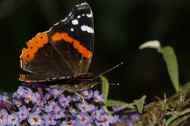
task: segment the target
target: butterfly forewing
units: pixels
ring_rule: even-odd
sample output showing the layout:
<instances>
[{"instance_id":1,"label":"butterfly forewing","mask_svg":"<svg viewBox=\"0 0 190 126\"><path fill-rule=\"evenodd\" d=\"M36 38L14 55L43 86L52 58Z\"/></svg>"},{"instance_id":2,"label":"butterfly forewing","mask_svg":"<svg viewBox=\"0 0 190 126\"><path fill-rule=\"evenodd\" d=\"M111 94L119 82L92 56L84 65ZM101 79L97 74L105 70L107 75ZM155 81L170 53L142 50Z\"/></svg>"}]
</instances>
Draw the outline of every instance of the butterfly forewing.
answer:
<instances>
[{"instance_id":1,"label":"butterfly forewing","mask_svg":"<svg viewBox=\"0 0 190 126\"><path fill-rule=\"evenodd\" d=\"M21 67L23 70L28 72L28 74L21 74L20 79L21 81L34 82L41 82L49 80L53 80L60 79L77 77L83 74L87 74L92 57L93 53L94 36L93 17L92 11L90 7L87 3L82 3L74 6L71 12L68 17L52 26L49 30L45 32L39 33L27 43L27 48L24 48L20 57L21 61Z\"/></svg>"}]
</instances>

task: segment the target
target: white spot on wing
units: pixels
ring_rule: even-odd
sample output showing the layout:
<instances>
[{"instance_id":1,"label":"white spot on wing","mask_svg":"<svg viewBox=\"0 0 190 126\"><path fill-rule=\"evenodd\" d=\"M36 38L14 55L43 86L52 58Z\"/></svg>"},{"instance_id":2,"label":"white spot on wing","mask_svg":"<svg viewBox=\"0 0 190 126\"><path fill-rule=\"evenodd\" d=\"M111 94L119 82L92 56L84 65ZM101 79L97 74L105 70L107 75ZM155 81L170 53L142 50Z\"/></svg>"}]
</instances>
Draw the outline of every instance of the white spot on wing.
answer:
<instances>
[{"instance_id":1,"label":"white spot on wing","mask_svg":"<svg viewBox=\"0 0 190 126\"><path fill-rule=\"evenodd\" d=\"M82 17L79 15L76 17L79 19Z\"/></svg>"},{"instance_id":2,"label":"white spot on wing","mask_svg":"<svg viewBox=\"0 0 190 126\"><path fill-rule=\"evenodd\" d=\"M91 10L90 14L86 14L86 15L88 18L92 18L93 16L93 14Z\"/></svg>"},{"instance_id":3,"label":"white spot on wing","mask_svg":"<svg viewBox=\"0 0 190 126\"><path fill-rule=\"evenodd\" d=\"M74 28L72 28L69 30L73 32L74 30Z\"/></svg>"},{"instance_id":4,"label":"white spot on wing","mask_svg":"<svg viewBox=\"0 0 190 126\"><path fill-rule=\"evenodd\" d=\"M75 20L72 20L72 24L74 25L78 25L79 23L77 19L73 19Z\"/></svg>"},{"instance_id":5,"label":"white spot on wing","mask_svg":"<svg viewBox=\"0 0 190 126\"><path fill-rule=\"evenodd\" d=\"M94 29L86 25L82 25L81 28L82 31L85 31L89 33L94 33Z\"/></svg>"}]
</instances>

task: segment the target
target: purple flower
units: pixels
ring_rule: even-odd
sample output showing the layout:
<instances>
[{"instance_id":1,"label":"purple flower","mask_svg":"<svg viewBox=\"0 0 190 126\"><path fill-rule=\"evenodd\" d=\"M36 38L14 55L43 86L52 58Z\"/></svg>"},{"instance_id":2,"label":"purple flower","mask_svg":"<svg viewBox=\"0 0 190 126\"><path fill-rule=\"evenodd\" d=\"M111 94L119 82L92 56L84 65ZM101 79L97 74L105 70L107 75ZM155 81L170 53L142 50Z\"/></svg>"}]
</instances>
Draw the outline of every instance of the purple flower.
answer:
<instances>
[{"instance_id":1,"label":"purple flower","mask_svg":"<svg viewBox=\"0 0 190 126\"><path fill-rule=\"evenodd\" d=\"M27 104L28 103L32 101L32 95L27 95L24 100Z\"/></svg>"},{"instance_id":2,"label":"purple flower","mask_svg":"<svg viewBox=\"0 0 190 126\"><path fill-rule=\"evenodd\" d=\"M46 93L44 97L43 96L43 101L47 101L50 100L51 96L49 93Z\"/></svg>"},{"instance_id":3,"label":"purple flower","mask_svg":"<svg viewBox=\"0 0 190 126\"><path fill-rule=\"evenodd\" d=\"M110 126L110 124L112 124L116 122L117 121L116 118L115 118L111 115L104 114L104 115L99 116L98 120L96 122L97 126Z\"/></svg>"},{"instance_id":4,"label":"purple flower","mask_svg":"<svg viewBox=\"0 0 190 126\"><path fill-rule=\"evenodd\" d=\"M41 100L41 97L39 93L37 92L34 93L31 89L26 87L20 86L16 92L15 94L14 92L13 98L17 99L21 99L24 98L24 102L28 104L28 103L32 102L31 103L37 104L35 103L39 104Z\"/></svg>"},{"instance_id":5,"label":"purple flower","mask_svg":"<svg viewBox=\"0 0 190 126\"><path fill-rule=\"evenodd\" d=\"M27 92L22 96L20 97L23 98L24 98L24 102L28 104L28 103L32 102L30 103L36 103L37 99L36 100L36 95L30 90L28 88L28 92ZM20 90L24 92L27 90ZM22 93L21 92L21 94L22 94Z\"/></svg>"},{"instance_id":6,"label":"purple flower","mask_svg":"<svg viewBox=\"0 0 190 126\"><path fill-rule=\"evenodd\" d=\"M34 104L40 104L41 102L41 98L40 94L36 92L35 93L31 92L33 93L29 93L25 95L25 99L23 100L27 103L31 103L30 102Z\"/></svg>"},{"instance_id":7,"label":"purple flower","mask_svg":"<svg viewBox=\"0 0 190 126\"><path fill-rule=\"evenodd\" d=\"M8 115L8 122L9 126L13 126L17 125L17 126L21 125L19 123L18 115L16 113L12 113L14 114Z\"/></svg>"},{"instance_id":8,"label":"purple flower","mask_svg":"<svg viewBox=\"0 0 190 126\"><path fill-rule=\"evenodd\" d=\"M34 112L40 114L42 111L41 107L37 104L33 106L30 110L33 114Z\"/></svg>"},{"instance_id":9,"label":"purple flower","mask_svg":"<svg viewBox=\"0 0 190 126\"><path fill-rule=\"evenodd\" d=\"M20 121L22 121L26 119L28 117L29 113L28 109L24 106L23 106L19 108L18 116L19 116Z\"/></svg>"},{"instance_id":10,"label":"purple flower","mask_svg":"<svg viewBox=\"0 0 190 126\"><path fill-rule=\"evenodd\" d=\"M46 105L47 101L43 100L42 100L38 106L41 110L45 110L44 109Z\"/></svg>"},{"instance_id":11,"label":"purple flower","mask_svg":"<svg viewBox=\"0 0 190 126\"><path fill-rule=\"evenodd\" d=\"M126 115L122 115L124 116L120 117L119 121L122 123L126 123L130 126L133 126L133 122L136 121L138 121L140 117L141 116L137 113L133 113L133 114L128 115L130 114Z\"/></svg>"},{"instance_id":12,"label":"purple flower","mask_svg":"<svg viewBox=\"0 0 190 126\"><path fill-rule=\"evenodd\" d=\"M140 116L139 114L135 113L136 114L132 114L130 117L131 120L139 120Z\"/></svg>"},{"instance_id":13,"label":"purple flower","mask_svg":"<svg viewBox=\"0 0 190 126\"><path fill-rule=\"evenodd\" d=\"M56 122L54 116L51 115L53 114L48 113L50 114L47 114L43 115L44 123L45 121L45 126L51 126L49 125L53 126L51 125L56 125Z\"/></svg>"},{"instance_id":14,"label":"purple flower","mask_svg":"<svg viewBox=\"0 0 190 126\"><path fill-rule=\"evenodd\" d=\"M133 122L136 121L138 121L140 117L139 114L135 113L136 114L131 115L128 121L129 125L128 123L129 126L133 126Z\"/></svg>"},{"instance_id":15,"label":"purple flower","mask_svg":"<svg viewBox=\"0 0 190 126\"><path fill-rule=\"evenodd\" d=\"M55 98L59 97L63 92L63 90L54 88L55 89L50 89L50 91L49 91L51 95Z\"/></svg>"},{"instance_id":16,"label":"purple flower","mask_svg":"<svg viewBox=\"0 0 190 126\"><path fill-rule=\"evenodd\" d=\"M88 115L85 113L81 113L77 115L77 119L76 119L79 126L91 126L91 122L92 120L89 115Z\"/></svg>"},{"instance_id":17,"label":"purple flower","mask_svg":"<svg viewBox=\"0 0 190 126\"><path fill-rule=\"evenodd\" d=\"M100 95L99 91L95 91L94 94L94 96L93 97L95 102L97 103L104 102L104 98Z\"/></svg>"},{"instance_id":18,"label":"purple flower","mask_svg":"<svg viewBox=\"0 0 190 126\"><path fill-rule=\"evenodd\" d=\"M21 99L14 98L13 100L13 104L14 104L18 107L22 106L23 103Z\"/></svg>"},{"instance_id":19,"label":"purple flower","mask_svg":"<svg viewBox=\"0 0 190 126\"><path fill-rule=\"evenodd\" d=\"M75 120L72 120L68 121L63 121L60 126L78 126L78 124Z\"/></svg>"},{"instance_id":20,"label":"purple flower","mask_svg":"<svg viewBox=\"0 0 190 126\"><path fill-rule=\"evenodd\" d=\"M95 108L95 106L87 103L86 102L84 103L79 103L78 105L78 109L82 112L90 112L94 110Z\"/></svg>"},{"instance_id":21,"label":"purple flower","mask_svg":"<svg viewBox=\"0 0 190 126\"><path fill-rule=\"evenodd\" d=\"M91 114L92 118L96 119L101 118L99 117L105 113L103 109L95 109Z\"/></svg>"},{"instance_id":22,"label":"purple flower","mask_svg":"<svg viewBox=\"0 0 190 126\"><path fill-rule=\"evenodd\" d=\"M33 92L31 89L26 87L20 86L16 92L15 94L14 92L14 97L18 98L22 98L29 94L32 94Z\"/></svg>"},{"instance_id":23,"label":"purple flower","mask_svg":"<svg viewBox=\"0 0 190 126\"><path fill-rule=\"evenodd\" d=\"M119 122L119 116L117 115L113 115L109 114L108 117L109 115L110 123L113 124L117 122Z\"/></svg>"},{"instance_id":24,"label":"purple flower","mask_svg":"<svg viewBox=\"0 0 190 126\"><path fill-rule=\"evenodd\" d=\"M0 124L3 126L4 126L9 123L7 121L8 117L8 114L6 110L5 109L1 109L3 110L0 110Z\"/></svg>"},{"instance_id":25,"label":"purple flower","mask_svg":"<svg viewBox=\"0 0 190 126\"><path fill-rule=\"evenodd\" d=\"M60 119L65 117L64 110L64 109L59 108L61 107L56 107L54 111L55 115L55 116L56 119Z\"/></svg>"},{"instance_id":26,"label":"purple flower","mask_svg":"<svg viewBox=\"0 0 190 126\"><path fill-rule=\"evenodd\" d=\"M65 108L66 107L68 106L71 100L71 97L67 97L67 98L63 95L61 95L58 100L60 105Z\"/></svg>"},{"instance_id":27,"label":"purple flower","mask_svg":"<svg viewBox=\"0 0 190 126\"><path fill-rule=\"evenodd\" d=\"M39 126L43 125L43 121L40 116L39 114L33 113L29 115L28 121L30 125L35 126L41 125Z\"/></svg>"},{"instance_id":28,"label":"purple flower","mask_svg":"<svg viewBox=\"0 0 190 126\"><path fill-rule=\"evenodd\" d=\"M87 90L83 91L82 90L81 95L86 99L91 99L93 95L93 94L92 90L89 91Z\"/></svg>"},{"instance_id":29,"label":"purple flower","mask_svg":"<svg viewBox=\"0 0 190 126\"><path fill-rule=\"evenodd\" d=\"M36 104L40 105L42 100L41 95L37 92L35 92L33 96L33 98L32 102L35 104Z\"/></svg>"},{"instance_id":30,"label":"purple flower","mask_svg":"<svg viewBox=\"0 0 190 126\"><path fill-rule=\"evenodd\" d=\"M58 105L56 102L53 101L51 102L45 107L45 111L48 112L53 112L56 108Z\"/></svg>"},{"instance_id":31,"label":"purple flower","mask_svg":"<svg viewBox=\"0 0 190 126\"><path fill-rule=\"evenodd\" d=\"M99 91L95 91L90 90L86 91L82 91L81 94L84 98L82 101L80 96L76 94L67 92L67 96L63 94L64 92L59 89L41 88L41 95L35 87L26 87L22 86L12 95L13 103L11 103L11 107L6 107L8 98L6 97L7 95L0 96L0 99L4 99L6 101L5 104L6 110L1 107L0 110L0 125L5 126L11 126L22 125L18 123L25 123L30 126L74 126L109 126L115 123L120 121L118 117L111 114L106 113L103 108L103 104L104 100ZM133 120L138 119L138 115L134 115L127 119L130 123L132 119ZM8 112L12 114L8 115Z\"/></svg>"}]
</instances>

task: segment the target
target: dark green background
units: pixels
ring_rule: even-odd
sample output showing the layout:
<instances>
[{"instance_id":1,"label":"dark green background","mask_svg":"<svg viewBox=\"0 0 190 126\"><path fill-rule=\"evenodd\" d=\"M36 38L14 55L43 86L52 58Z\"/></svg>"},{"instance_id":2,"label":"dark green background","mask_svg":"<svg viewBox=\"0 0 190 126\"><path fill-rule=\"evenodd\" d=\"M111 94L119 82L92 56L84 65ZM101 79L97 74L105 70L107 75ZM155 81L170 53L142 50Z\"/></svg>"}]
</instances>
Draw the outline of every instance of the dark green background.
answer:
<instances>
[{"instance_id":1,"label":"dark green background","mask_svg":"<svg viewBox=\"0 0 190 126\"><path fill-rule=\"evenodd\" d=\"M151 49L147 49L142 51L137 50L139 45L146 41L156 39L161 41L163 45L169 45L173 46L178 56L180 68L180 79L182 83L190 81L190 51L189 46L190 40L190 4L189 0L119 0L88 0L87 2L90 4L94 12L96 37L95 42L95 50L93 62L90 71L97 74L123 61L126 63L119 68L107 74L106 75L112 83L120 83L120 86L111 86L111 96L117 99L130 100L134 98L138 98L144 94L148 94L149 98L153 96L162 96L163 92L172 93L173 89L167 73L165 64L159 54L155 51ZM17 80L19 71L19 55L26 42L38 33L47 30L53 24L67 16L73 4L82 2L79 0L0 0L0 43L1 41L0 50L1 59L0 70L1 89L15 90L19 83ZM16 55L16 62L15 59L15 53Z\"/></svg>"}]
</instances>

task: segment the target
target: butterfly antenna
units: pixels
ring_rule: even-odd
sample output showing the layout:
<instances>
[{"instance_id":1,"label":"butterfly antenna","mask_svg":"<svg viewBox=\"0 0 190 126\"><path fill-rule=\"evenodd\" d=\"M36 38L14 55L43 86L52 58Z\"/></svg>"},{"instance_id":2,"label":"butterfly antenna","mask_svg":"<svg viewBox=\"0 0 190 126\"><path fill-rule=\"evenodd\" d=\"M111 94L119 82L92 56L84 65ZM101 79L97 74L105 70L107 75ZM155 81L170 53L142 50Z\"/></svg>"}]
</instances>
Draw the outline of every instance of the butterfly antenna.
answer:
<instances>
[{"instance_id":1,"label":"butterfly antenna","mask_svg":"<svg viewBox=\"0 0 190 126\"><path fill-rule=\"evenodd\" d=\"M97 75L94 79L100 78L99 77L104 75L110 72L124 64L124 62L122 62L120 63L109 69L108 69L105 71Z\"/></svg>"}]
</instances>

